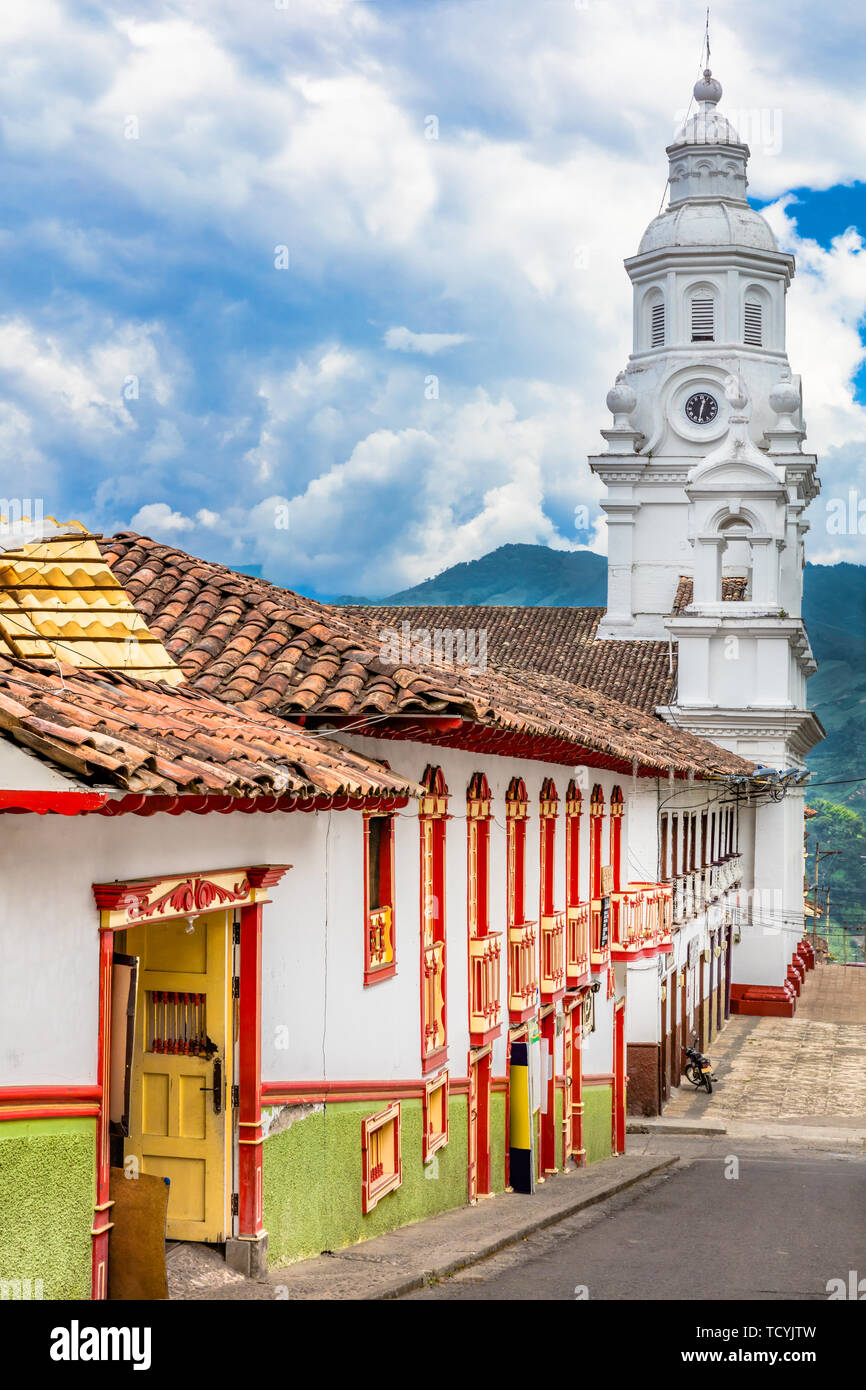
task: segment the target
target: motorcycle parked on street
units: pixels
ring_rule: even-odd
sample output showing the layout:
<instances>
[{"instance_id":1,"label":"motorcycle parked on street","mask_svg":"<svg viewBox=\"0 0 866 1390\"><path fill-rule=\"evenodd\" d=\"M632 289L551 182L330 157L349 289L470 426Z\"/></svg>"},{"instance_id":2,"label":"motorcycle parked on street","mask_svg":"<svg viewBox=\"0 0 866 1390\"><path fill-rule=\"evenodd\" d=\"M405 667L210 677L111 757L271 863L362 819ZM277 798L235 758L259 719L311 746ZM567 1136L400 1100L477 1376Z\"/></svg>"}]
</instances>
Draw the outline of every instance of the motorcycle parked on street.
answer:
<instances>
[{"instance_id":1,"label":"motorcycle parked on street","mask_svg":"<svg viewBox=\"0 0 866 1390\"><path fill-rule=\"evenodd\" d=\"M697 1088L705 1087L707 1093L712 1094L712 1082L716 1079L713 1074L710 1059L697 1050L695 1046L687 1046L685 1050L687 1058L685 1069L685 1074L688 1080ZM698 1036L696 1031L693 1035L693 1041Z\"/></svg>"}]
</instances>

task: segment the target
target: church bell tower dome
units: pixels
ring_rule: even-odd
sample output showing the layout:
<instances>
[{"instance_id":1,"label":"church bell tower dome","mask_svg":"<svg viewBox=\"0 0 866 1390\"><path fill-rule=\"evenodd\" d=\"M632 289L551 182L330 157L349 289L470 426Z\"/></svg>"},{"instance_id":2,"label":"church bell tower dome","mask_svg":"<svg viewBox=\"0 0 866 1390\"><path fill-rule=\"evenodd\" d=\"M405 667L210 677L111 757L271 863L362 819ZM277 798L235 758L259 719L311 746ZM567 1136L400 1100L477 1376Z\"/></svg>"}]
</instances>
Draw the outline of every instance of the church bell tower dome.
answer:
<instances>
[{"instance_id":1,"label":"church bell tower dome","mask_svg":"<svg viewBox=\"0 0 866 1390\"><path fill-rule=\"evenodd\" d=\"M799 378L792 375L786 351L786 294L794 274L794 257L780 250L769 223L747 200L749 147L719 109L723 86L707 67L694 85L694 102L666 150L669 166L667 207L649 224L636 253L625 261L634 296L632 352L606 402L614 420L602 432L608 452L591 457L591 466L608 487L603 507L608 521L608 605L599 636L664 639L680 579L696 572L695 505L689 492L705 461L733 436L749 447L752 470L742 487L755 480L781 497L786 487L795 489L785 526L775 518L773 563L780 562L779 586L767 582L779 609L799 614L802 550L799 515L816 488L814 459L801 453L805 429ZM740 382L750 404L747 418L739 419L728 385L732 378ZM755 467L758 455L773 460L769 472Z\"/></svg>"}]
</instances>

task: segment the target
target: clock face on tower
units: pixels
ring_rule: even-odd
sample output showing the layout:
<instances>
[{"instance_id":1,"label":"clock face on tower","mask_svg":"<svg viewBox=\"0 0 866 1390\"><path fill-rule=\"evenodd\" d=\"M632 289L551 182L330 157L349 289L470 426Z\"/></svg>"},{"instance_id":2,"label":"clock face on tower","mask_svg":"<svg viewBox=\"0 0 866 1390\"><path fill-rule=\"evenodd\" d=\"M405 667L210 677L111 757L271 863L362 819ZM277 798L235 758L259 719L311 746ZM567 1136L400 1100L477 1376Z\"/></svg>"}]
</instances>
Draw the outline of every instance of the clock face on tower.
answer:
<instances>
[{"instance_id":1,"label":"clock face on tower","mask_svg":"<svg viewBox=\"0 0 866 1390\"><path fill-rule=\"evenodd\" d=\"M700 391L689 396L684 405L685 414L691 423L698 425L710 424L716 417L718 413L718 403L715 397L708 392Z\"/></svg>"}]
</instances>

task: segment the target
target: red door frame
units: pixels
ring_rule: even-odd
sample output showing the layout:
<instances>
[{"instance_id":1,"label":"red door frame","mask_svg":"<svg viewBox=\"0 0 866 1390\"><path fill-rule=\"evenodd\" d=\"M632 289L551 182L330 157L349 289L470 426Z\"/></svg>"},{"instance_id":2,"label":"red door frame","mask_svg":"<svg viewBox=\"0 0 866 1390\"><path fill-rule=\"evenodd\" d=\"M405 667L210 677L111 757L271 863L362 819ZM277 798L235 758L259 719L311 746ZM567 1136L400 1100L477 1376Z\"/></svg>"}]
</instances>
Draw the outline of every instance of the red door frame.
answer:
<instances>
[{"instance_id":1,"label":"red door frame","mask_svg":"<svg viewBox=\"0 0 866 1390\"><path fill-rule=\"evenodd\" d=\"M557 1172L556 1153L556 1121L555 1106L556 1084L555 1041L555 1011L552 1007L550 1011L541 1021L541 1036L547 1043L547 1057L550 1074L549 1078L542 1079L546 1093L546 1110L540 1117L540 1164L542 1177Z\"/></svg>"},{"instance_id":2,"label":"red door frame","mask_svg":"<svg viewBox=\"0 0 866 1390\"><path fill-rule=\"evenodd\" d=\"M565 1016L565 1027L568 1031L568 1043L571 1056L570 1069L567 1073L566 1085L570 1085L570 1126L565 1135L563 1158L564 1168L570 1156L577 1167L585 1166L586 1158L583 1142L583 1109L582 1070L583 1002L582 996Z\"/></svg>"},{"instance_id":3,"label":"red door frame","mask_svg":"<svg viewBox=\"0 0 866 1390\"><path fill-rule=\"evenodd\" d=\"M470 1201L478 1197L489 1196L491 1192L492 1174L491 1133L492 1047L480 1054L469 1055L470 1110L474 1102L475 1112L474 1126L470 1114L469 1133L469 1191Z\"/></svg>"},{"instance_id":4,"label":"red door frame","mask_svg":"<svg viewBox=\"0 0 866 1390\"><path fill-rule=\"evenodd\" d=\"M261 953L262 909L267 898L240 906L239 1057L238 1061L239 1107L239 1206L238 1239L261 1240L265 1234L262 1223L261 1042ZM186 876L173 874L164 878L126 883L93 884L93 890L101 916L99 939L98 1084L101 1098L97 1124L96 1193L92 1231L92 1266L91 1299L101 1302L107 1298L108 1270L108 1237L110 1229L110 1068L112 974L115 932L134 926L149 915L143 913L109 924L111 910L127 908L132 901L140 907L152 896L158 896L161 888ZM291 865L259 865L245 870L248 895L257 896L257 891L277 885ZM189 914L189 904L156 918L161 922Z\"/></svg>"},{"instance_id":5,"label":"red door frame","mask_svg":"<svg viewBox=\"0 0 866 1390\"><path fill-rule=\"evenodd\" d=\"M626 1100L626 1091L627 1079L625 1071L625 999L616 1002L614 1012L613 1067L612 1138L612 1150L615 1155L623 1154L625 1150Z\"/></svg>"}]
</instances>

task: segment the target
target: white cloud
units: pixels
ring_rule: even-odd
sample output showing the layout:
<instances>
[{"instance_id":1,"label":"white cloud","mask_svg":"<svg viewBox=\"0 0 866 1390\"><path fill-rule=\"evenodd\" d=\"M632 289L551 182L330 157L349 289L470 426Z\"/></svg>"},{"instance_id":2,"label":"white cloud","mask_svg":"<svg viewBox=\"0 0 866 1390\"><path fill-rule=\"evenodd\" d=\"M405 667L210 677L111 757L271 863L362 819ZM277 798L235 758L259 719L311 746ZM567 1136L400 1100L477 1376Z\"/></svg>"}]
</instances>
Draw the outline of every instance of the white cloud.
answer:
<instances>
[{"instance_id":1,"label":"white cloud","mask_svg":"<svg viewBox=\"0 0 866 1390\"><path fill-rule=\"evenodd\" d=\"M163 502L147 504L139 509L130 522L131 529L158 538L165 536L171 537L179 533L194 530L195 523L190 519Z\"/></svg>"},{"instance_id":2,"label":"white cloud","mask_svg":"<svg viewBox=\"0 0 866 1390\"><path fill-rule=\"evenodd\" d=\"M406 327L392 327L385 331L383 340L387 349L408 352L415 352L427 355L433 355L447 348L470 341L468 335L462 334L428 333L416 333Z\"/></svg>"},{"instance_id":3,"label":"white cloud","mask_svg":"<svg viewBox=\"0 0 866 1390\"><path fill-rule=\"evenodd\" d=\"M7 56L0 80L4 148L48 190L26 186L21 231L12 219L3 252L28 247L60 289L0 322L0 460L26 459L32 477L58 477L104 521L116 513L214 554L265 563L276 577L321 588L392 590L508 539L603 548L598 483L584 463L607 420L603 396L631 347L631 289L622 265L660 204L666 171L665 148L694 79L694 8L684 0L646 0L625 24L616 6L555 0L442 0L426 5L422 43L417 9L344 0L303 0L238 8L234 0L143 1L133 17L77 15L49 0L34 0L0 15ZM752 192L762 197L859 178L866 159L866 120L859 60L866 23L857 11L790 6L738 1L714 22L714 67L725 85L724 109L750 116ZM788 301L791 367L802 374L810 437L836 490L858 476L866 423L852 383L865 362L860 329L866 313L866 256L856 232L825 249L797 235L797 205L782 198L767 214L800 263ZM292 503L289 536L273 525L274 498ZM290 246L291 270L273 270L273 246ZM80 201L52 196L57 183L88 190ZM589 508L589 530L573 528L575 504ZM406 324L460 326L456 333L409 329ZM424 395L431 367L438 377L438 400ZM124 138L127 116L138 117L137 139ZM123 395L126 378L137 379L138 397ZM856 536L845 551L866 555ZM80 305L65 289L82 284Z\"/></svg>"}]
</instances>

